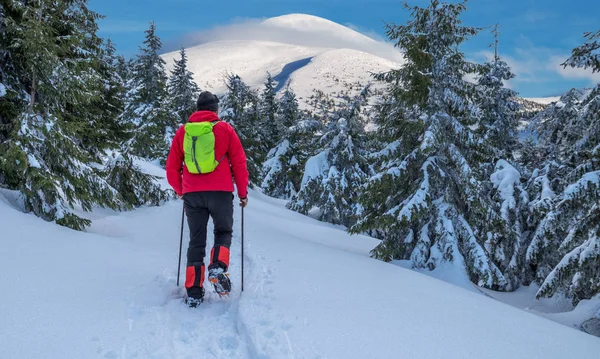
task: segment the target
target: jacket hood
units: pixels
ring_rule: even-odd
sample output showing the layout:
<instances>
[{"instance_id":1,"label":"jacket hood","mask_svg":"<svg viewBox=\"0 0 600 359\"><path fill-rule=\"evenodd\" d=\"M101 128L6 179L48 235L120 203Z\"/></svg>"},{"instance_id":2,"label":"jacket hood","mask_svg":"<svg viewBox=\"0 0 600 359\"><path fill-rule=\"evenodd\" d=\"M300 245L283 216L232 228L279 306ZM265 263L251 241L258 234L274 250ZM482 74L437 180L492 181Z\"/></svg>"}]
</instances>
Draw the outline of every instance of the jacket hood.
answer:
<instances>
[{"instance_id":1,"label":"jacket hood","mask_svg":"<svg viewBox=\"0 0 600 359\"><path fill-rule=\"evenodd\" d=\"M210 122L220 120L216 113L209 111L201 110L203 111L198 111L193 113L189 118L189 122Z\"/></svg>"}]
</instances>

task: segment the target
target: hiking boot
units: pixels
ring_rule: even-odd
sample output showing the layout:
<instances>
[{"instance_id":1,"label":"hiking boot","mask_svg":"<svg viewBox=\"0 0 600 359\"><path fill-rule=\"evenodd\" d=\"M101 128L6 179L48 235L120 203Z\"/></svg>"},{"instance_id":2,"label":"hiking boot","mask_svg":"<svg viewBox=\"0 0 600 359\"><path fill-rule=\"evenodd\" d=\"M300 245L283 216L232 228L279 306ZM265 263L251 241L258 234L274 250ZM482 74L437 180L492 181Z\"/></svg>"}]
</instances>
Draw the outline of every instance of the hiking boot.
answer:
<instances>
[{"instance_id":1,"label":"hiking boot","mask_svg":"<svg viewBox=\"0 0 600 359\"><path fill-rule=\"evenodd\" d=\"M222 267L216 267L209 270L209 274L208 279L213 285L216 291L220 296L224 296L228 295L231 290L231 282L229 278L229 274L224 271Z\"/></svg>"},{"instance_id":2,"label":"hiking boot","mask_svg":"<svg viewBox=\"0 0 600 359\"><path fill-rule=\"evenodd\" d=\"M185 302L189 307L194 308L195 308L204 301L204 288L200 287L193 287L188 290L188 294L186 297Z\"/></svg>"}]
</instances>

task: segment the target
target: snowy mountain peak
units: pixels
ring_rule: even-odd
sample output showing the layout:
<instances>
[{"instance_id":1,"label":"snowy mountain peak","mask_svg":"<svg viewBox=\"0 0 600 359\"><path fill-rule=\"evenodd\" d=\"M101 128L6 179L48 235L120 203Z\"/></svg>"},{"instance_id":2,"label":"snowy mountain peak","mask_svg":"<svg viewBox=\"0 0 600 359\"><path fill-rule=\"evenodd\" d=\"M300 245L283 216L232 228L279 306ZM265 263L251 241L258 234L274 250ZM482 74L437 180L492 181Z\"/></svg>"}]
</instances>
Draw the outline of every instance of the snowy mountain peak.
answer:
<instances>
[{"instance_id":1,"label":"snowy mountain peak","mask_svg":"<svg viewBox=\"0 0 600 359\"><path fill-rule=\"evenodd\" d=\"M341 26L334 22L324 18L308 14L298 13L289 14L278 16L267 19L263 21L263 24L282 25L286 26L295 27L295 28L307 25L337 26Z\"/></svg>"},{"instance_id":2,"label":"snowy mountain peak","mask_svg":"<svg viewBox=\"0 0 600 359\"><path fill-rule=\"evenodd\" d=\"M400 66L402 58L399 52L390 44L375 40L350 28L320 17L303 14L290 14L268 19L257 23L237 24L227 28L219 29L207 36L211 41L187 49L189 60L189 67L197 84L203 89L221 94L225 91L224 74L231 73L239 75L245 83L255 88L261 86L269 71L281 89L289 81L302 106L315 89L331 94L345 90L353 84L365 85L372 80L370 73L384 72ZM169 67L173 66L173 61L181 56L177 51L163 55Z\"/></svg>"},{"instance_id":3,"label":"snowy mountain peak","mask_svg":"<svg viewBox=\"0 0 600 359\"><path fill-rule=\"evenodd\" d=\"M305 14L289 14L286 15L270 18L262 22L262 25L291 29L308 33L325 33L336 36L343 39L368 43L376 43L375 40L350 28L324 18Z\"/></svg>"}]
</instances>

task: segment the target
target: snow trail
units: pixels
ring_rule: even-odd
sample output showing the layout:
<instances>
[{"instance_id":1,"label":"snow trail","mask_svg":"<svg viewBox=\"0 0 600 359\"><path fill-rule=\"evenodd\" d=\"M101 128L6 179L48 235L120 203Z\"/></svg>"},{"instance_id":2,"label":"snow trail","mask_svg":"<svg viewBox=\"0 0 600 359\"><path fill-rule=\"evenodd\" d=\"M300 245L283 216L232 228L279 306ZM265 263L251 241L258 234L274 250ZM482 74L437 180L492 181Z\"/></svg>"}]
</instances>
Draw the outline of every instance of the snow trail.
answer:
<instances>
[{"instance_id":1,"label":"snow trail","mask_svg":"<svg viewBox=\"0 0 600 359\"><path fill-rule=\"evenodd\" d=\"M154 359L221 358L261 359L274 358L428 358L469 359L594 357L600 350L599 339L430 277L370 258L368 254L378 241L364 236L350 236L338 227L319 222L285 209L283 202L252 191L246 215L245 291L240 294L240 211L236 205L230 274L234 285L230 298L221 299L207 286L207 300L199 308L190 309L182 302L183 288L175 285L182 202L172 201L161 207L144 208L126 213L98 210L91 214L95 222L87 233L75 232L19 212L0 199L0 226L4 231L0 238L0 289L0 358L150 358ZM209 247L213 243L209 229Z\"/></svg>"},{"instance_id":2,"label":"snow trail","mask_svg":"<svg viewBox=\"0 0 600 359\"><path fill-rule=\"evenodd\" d=\"M195 310L191 310L182 301L183 292L176 296L166 298L166 303L155 303L143 299L131 302L129 310L130 334L127 338L123 357L174 358L196 358L200 352L206 358L250 358L245 339L238 331L237 324L238 299L234 297L222 299L213 293L208 294L204 304ZM172 287L175 281L172 281L165 290Z\"/></svg>"},{"instance_id":3,"label":"snow trail","mask_svg":"<svg viewBox=\"0 0 600 359\"><path fill-rule=\"evenodd\" d=\"M185 222L180 287L176 285L176 262L174 257L172 267L163 271L152 280L134 287L128 297L128 315L129 331L122 349L119 358L197 358L200 354L204 358L257 358L250 351L246 334L238 318L240 294L240 259L232 256L239 255L240 242L239 227L239 213L236 213L235 234L232 240L232 248L237 249L232 254L230 272L234 281L232 291L228 298L221 298L206 280L204 286L206 291L205 300L200 307L193 309L187 307L183 301L185 290L183 286L185 279L185 258L189 233ZM178 224L168 226L172 229L170 245L176 247L178 238ZM142 216L133 220L141 223L127 223L134 228L142 227L146 221ZM212 247L212 223L209 223L207 253ZM179 211L182 201L167 205L172 208L171 212ZM98 219L95 227L103 226L104 220ZM172 252L178 248L164 247L165 252ZM118 218L108 217L113 227ZM162 246L161 240L154 243Z\"/></svg>"}]
</instances>

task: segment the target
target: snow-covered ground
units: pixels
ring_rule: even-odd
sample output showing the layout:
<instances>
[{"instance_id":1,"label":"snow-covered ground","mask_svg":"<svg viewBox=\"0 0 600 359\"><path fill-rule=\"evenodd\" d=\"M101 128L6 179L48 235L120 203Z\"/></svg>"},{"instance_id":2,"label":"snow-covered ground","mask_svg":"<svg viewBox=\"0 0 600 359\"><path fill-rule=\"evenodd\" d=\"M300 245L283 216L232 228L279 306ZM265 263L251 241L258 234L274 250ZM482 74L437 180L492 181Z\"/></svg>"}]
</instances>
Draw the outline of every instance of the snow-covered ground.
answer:
<instances>
[{"instance_id":1,"label":"snow-covered ground","mask_svg":"<svg viewBox=\"0 0 600 359\"><path fill-rule=\"evenodd\" d=\"M376 358L528 358L594 358L600 351L600 339L494 300L476 290L468 290L410 270L369 258L368 253L378 241L364 236L350 236L335 227L286 210L282 202L252 191L246 214L245 292L240 293L240 211L236 210L236 224L232 249L231 275L236 285L229 299L220 299L212 292L201 308L189 309L182 302L182 288L175 285L182 201L172 201L161 207L144 208L126 213L98 210L88 215L95 221L87 233L73 231L19 212L16 193L2 191L0 197L0 289L0 358Z\"/></svg>"}]
</instances>

